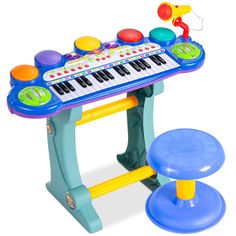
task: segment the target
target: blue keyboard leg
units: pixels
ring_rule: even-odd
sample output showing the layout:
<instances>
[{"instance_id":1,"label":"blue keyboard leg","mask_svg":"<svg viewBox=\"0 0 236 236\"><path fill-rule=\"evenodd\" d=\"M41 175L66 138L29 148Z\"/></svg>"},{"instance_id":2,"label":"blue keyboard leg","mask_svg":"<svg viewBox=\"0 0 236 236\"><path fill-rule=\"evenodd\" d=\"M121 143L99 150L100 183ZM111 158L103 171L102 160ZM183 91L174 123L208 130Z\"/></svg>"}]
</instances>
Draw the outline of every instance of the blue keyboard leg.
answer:
<instances>
[{"instance_id":1,"label":"blue keyboard leg","mask_svg":"<svg viewBox=\"0 0 236 236\"><path fill-rule=\"evenodd\" d=\"M145 165L146 163L146 157L147 151L150 145L155 137L154 133L153 120L153 111L154 101L155 95L162 93L164 89L164 85L162 81L160 82L132 92L128 93L128 97L134 95L138 98L139 103L138 107L133 108L127 111L128 133L128 145L125 153L117 155L118 160L126 169L130 171ZM141 182L153 191L160 186L165 184L170 181L168 178L160 175L156 178L149 178Z\"/></svg>"},{"instance_id":2,"label":"blue keyboard leg","mask_svg":"<svg viewBox=\"0 0 236 236\"><path fill-rule=\"evenodd\" d=\"M102 224L100 219L92 204L91 198L87 188L82 183L79 169L77 161L75 142L75 122L81 119L82 113L82 107L78 107L64 111L57 115L48 119L47 121L48 141L51 169L51 181L47 184L47 188L51 193L70 213L88 232L92 233L102 229Z\"/></svg>"}]
</instances>

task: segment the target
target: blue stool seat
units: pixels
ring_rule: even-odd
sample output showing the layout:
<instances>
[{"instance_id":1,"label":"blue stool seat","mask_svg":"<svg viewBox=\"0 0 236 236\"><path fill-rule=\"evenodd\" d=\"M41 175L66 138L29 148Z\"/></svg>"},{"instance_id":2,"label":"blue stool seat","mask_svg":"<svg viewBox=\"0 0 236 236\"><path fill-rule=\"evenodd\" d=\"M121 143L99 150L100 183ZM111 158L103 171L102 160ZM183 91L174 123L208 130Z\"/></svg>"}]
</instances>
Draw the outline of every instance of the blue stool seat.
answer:
<instances>
[{"instance_id":1,"label":"blue stool seat","mask_svg":"<svg viewBox=\"0 0 236 236\"><path fill-rule=\"evenodd\" d=\"M151 145L147 157L149 165L160 174L173 178L183 180L191 180L197 178L202 178L215 172L224 164L224 152L222 146L214 137L207 133L199 130L189 129L177 129L165 133L156 138ZM153 223L160 227L173 232L182 233L192 233L204 230L218 223L225 213L225 201L218 191L208 185L196 181L196 192L195 197L189 200L181 200L176 195L176 181L173 181L161 187L151 194L146 203L146 213Z\"/></svg>"},{"instance_id":2,"label":"blue stool seat","mask_svg":"<svg viewBox=\"0 0 236 236\"><path fill-rule=\"evenodd\" d=\"M156 138L151 145L147 157L147 159L150 166L159 173L170 178L186 180L203 178L212 174L218 170L223 165L224 161L224 152L222 147L220 143L211 135L205 132L199 130L191 129L178 129L166 132Z\"/></svg>"}]
</instances>

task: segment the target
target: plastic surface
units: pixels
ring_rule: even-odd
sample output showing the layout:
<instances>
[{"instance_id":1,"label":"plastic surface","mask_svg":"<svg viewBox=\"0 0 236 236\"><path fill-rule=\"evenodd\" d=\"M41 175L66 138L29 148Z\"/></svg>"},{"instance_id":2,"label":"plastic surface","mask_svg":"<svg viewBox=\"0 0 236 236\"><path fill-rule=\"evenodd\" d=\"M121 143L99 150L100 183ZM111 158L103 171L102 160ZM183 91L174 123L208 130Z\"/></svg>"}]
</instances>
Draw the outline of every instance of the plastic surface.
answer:
<instances>
[{"instance_id":1,"label":"plastic surface","mask_svg":"<svg viewBox=\"0 0 236 236\"><path fill-rule=\"evenodd\" d=\"M31 87L27 87L21 90L19 94L19 100L23 103L30 106L42 106L50 102L52 96L49 90L42 87L36 86L29 86Z\"/></svg>"},{"instance_id":2,"label":"plastic surface","mask_svg":"<svg viewBox=\"0 0 236 236\"><path fill-rule=\"evenodd\" d=\"M74 44L75 45L75 49L78 49L80 51L88 51L86 52L97 50L101 47L101 42L97 38L88 36L84 36L86 37L81 37L76 40Z\"/></svg>"},{"instance_id":3,"label":"plastic surface","mask_svg":"<svg viewBox=\"0 0 236 236\"><path fill-rule=\"evenodd\" d=\"M119 31L117 35L117 37L121 42L126 43L138 43L142 41L144 37L142 33L139 31L135 29L124 29L120 31Z\"/></svg>"},{"instance_id":4,"label":"plastic surface","mask_svg":"<svg viewBox=\"0 0 236 236\"><path fill-rule=\"evenodd\" d=\"M138 101L136 97L135 96L131 96L131 97L126 98L113 102L91 109L84 112L83 113L82 119L76 122L77 127L79 125L80 125L99 119L106 116L111 115L118 112L130 109L134 107L138 106Z\"/></svg>"},{"instance_id":5,"label":"plastic surface","mask_svg":"<svg viewBox=\"0 0 236 236\"><path fill-rule=\"evenodd\" d=\"M176 40L176 36L174 32L171 30L167 28L159 27L160 28L156 28L151 31L150 32L149 34L150 40L161 45L162 46L168 46L172 45L175 41Z\"/></svg>"},{"instance_id":6,"label":"plastic surface","mask_svg":"<svg viewBox=\"0 0 236 236\"><path fill-rule=\"evenodd\" d=\"M12 73L10 82L12 87L7 100L9 108L11 112L20 116L32 118L38 118L49 117L58 114L64 110L79 106L109 97L139 89L161 81L178 73L192 71L198 69L204 63L205 53L201 45L193 41L190 37L184 43L190 43L197 46L200 50L200 55L196 58L186 60L175 56L172 52L172 47L176 44L183 42L183 37L176 38L172 45L163 47L151 41L148 36L140 42L130 45L119 40L113 42L108 46L108 42L103 43L97 51L85 51L66 53L58 65L48 66L36 63L38 70L38 77L34 80L37 73L28 73L28 69L21 71L24 76L19 76L19 73ZM139 59L144 59L154 54L165 55L179 65L166 71L164 65L158 73L135 80L128 80L124 83L115 86L107 87L101 90L82 95L74 98L71 95L71 100L62 101L56 93L51 89L53 84L59 84L66 81L74 81L74 78L82 75L87 76L99 70L109 69L118 64L125 65L131 61ZM19 92L24 88L29 86L38 86L43 87L51 92L52 98L48 103L40 107L27 105L21 102L18 97ZM94 49L99 47L100 43L95 39L95 47L81 47L84 49ZM16 79L22 78L29 81L21 81ZM38 60L45 63L44 59ZM36 72L37 68L33 67Z\"/></svg>"},{"instance_id":7,"label":"plastic surface","mask_svg":"<svg viewBox=\"0 0 236 236\"><path fill-rule=\"evenodd\" d=\"M163 20L166 21L170 20L172 16L173 10L172 12L172 8L169 4L165 3L162 3L158 8L157 12L159 17Z\"/></svg>"},{"instance_id":8,"label":"plastic surface","mask_svg":"<svg viewBox=\"0 0 236 236\"><path fill-rule=\"evenodd\" d=\"M201 53L200 48L197 48L199 47L195 45L190 43L186 43L182 42L184 43L179 43L174 45L172 48L172 53L179 58L187 60L190 60L195 59L199 57Z\"/></svg>"},{"instance_id":9,"label":"plastic surface","mask_svg":"<svg viewBox=\"0 0 236 236\"><path fill-rule=\"evenodd\" d=\"M176 183L176 195L178 199L185 200L190 200L194 198L195 197L196 187L196 181L194 180L177 180Z\"/></svg>"},{"instance_id":10,"label":"plastic surface","mask_svg":"<svg viewBox=\"0 0 236 236\"><path fill-rule=\"evenodd\" d=\"M146 203L146 212L151 221L158 226L166 230L171 231L177 233L193 233L198 232L204 230L213 226L219 222L223 216L225 212L225 204L224 200L217 190L203 183L199 182L196 183L197 190L197 194L196 198L191 201L180 201L175 199L175 194L176 190L175 186L175 182L173 181L161 187L151 194Z\"/></svg>"},{"instance_id":11,"label":"plastic surface","mask_svg":"<svg viewBox=\"0 0 236 236\"><path fill-rule=\"evenodd\" d=\"M182 35L183 39L186 39L184 40L188 39L189 35L189 26L185 23L183 22L181 17L178 17L174 19L173 22L172 22L175 27L181 27L183 29L183 33Z\"/></svg>"},{"instance_id":12,"label":"plastic surface","mask_svg":"<svg viewBox=\"0 0 236 236\"><path fill-rule=\"evenodd\" d=\"M38 69L36 67L29 65L19 65L12 69L11 74L12 77L16 80L24 82L35 80L38 77L39 73Z\"/></svg>"},{"instance_id":13,"label":"plastic surface","mask_svg":"<svg viewBox=\"0 0 236 236\"><path fill-rule=\"evenodd\" d=\"M173 19L173 18L182 17L183 15L188 13L191 12L192 9L191 6L187 5L174 5L168 2L163 2L158 8L157 12L159 17L163 20L165 21L169 21Z\"/></svg>"},{"instance_id":14,"label":"plastic surface","mask_svg":"<svg viewBox=\"0 0 236 236\"><path fill-rule=\"evenodd\" d=\"M60 63L62 59L62 55L59 53L55 51L51 50L46 50L39 52L35 57L35 61L38 66L51 66L56 65Z\"/></svg>"},{"instance_id":15,"label":"plastic surface","mask_svg":"<svg viewBox=\"0 0 236 236\"><path fill-rule=\"evenodd\" d=\"M212 174L218 170L223 165L224 161L224 152L222 147L218 140L211 135L205 132L199 130L191 129L175 129L162 134L155 139L152 144L148 152L147 159L150 166L159 173L160 173L171 178L178 179L187 180L201 178Z\"/></svg>"},{"instance_id":16,"label":"plastic surface","mask_svg":"<svg viewBox=\"0 0 236 236\"><path fill-rule=\"evenodd\" d=\"M102 229L102 223L97 213L92 204L92 200L89 191L83 184L80 175L77 159L75 141L75 122L81 118L82 114L82 107L76 107L76 108L64 111L57 115L48 119L47 122L48 131L48 143L51 168L51 181L47 184L47 188L50 192L67 210L88 232L93 233ZM66 197L67 195L71 196L71 203L70 207L67 202ZM74 209L71 209L71 205L74 205Z\"/></svg>"},{"instance_id":17,"label":"plastic surface","mask_svg":"<svg viewBox=\"0 0 236 236\"><path fill-rule=\"evenodd\" d=\"M88 189L91 195L91 198L94 199L96 198L112 192L119 189L127 186L142 180L149 178L157 173L149 166L145 166L134 170L122 175L116 177L99 184L91 187Z\"/></svg>"},{"instance_id":18,"label":"plastic surface","mask_svg":"<svg viewBox=\"0 0 236 236\"><path fill-rule=\"evenodd\" d=\"M144 88L129 92L127 96L130 97L135 96L138 100L138 106L131 109L127 110L128 138L128 144L125 152L117 156L118 161L128 170L131 171L146 165L147 163L146 158L146 154L149 147L155 137L154 130L153 113L155 96L162 93L164 89L164 84L162 80L161 82L148 86ZM163 176L158 174L156 178L149 178L142 181L143 184L153 191L160 186L168 182L169 182L169 178Z\"/></svg>"}]
</instances>

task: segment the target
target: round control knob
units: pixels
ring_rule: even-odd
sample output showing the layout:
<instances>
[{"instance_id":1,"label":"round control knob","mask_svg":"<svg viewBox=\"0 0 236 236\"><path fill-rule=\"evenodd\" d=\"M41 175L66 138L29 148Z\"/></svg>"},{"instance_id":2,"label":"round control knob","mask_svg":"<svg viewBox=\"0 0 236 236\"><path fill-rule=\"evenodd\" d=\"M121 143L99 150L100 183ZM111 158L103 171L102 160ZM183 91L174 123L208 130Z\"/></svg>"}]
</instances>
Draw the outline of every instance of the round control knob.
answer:
<instances>
[{"instance_id":1,"label":"round control knob","mask_svg":"<svg viewBox=\"0 0 236 236\"><path fill-rule=\"evenodd\" d=\"M198 46L191 43L187 43L183 42L185 43L179 43L175 44L172 48L172 53L177 57L186 60L190 60L198 58L200 56L201 52L200 48Z\"/></svg>"},{"instance_id":2,"label":"round control knob","mask_svg":"<svg viewBox=\"0 0 236 236\"><path fill-rule=\"evenodd\" d=\"M27 87L21 90L18 95L20 101L24 104L30 106L41 106L46 104L50 101L52 97L51 93L48 89L38 86L29 86L31 87Z\"/></svg>"},{"instance_id":3,"label":"round control knob","mask_svg":"<svg viewBox=\"0 0 236 236\"><path fill-rule=\"evenodd\" d=\"M156 43L160 45L165 47L170 45L174 43L176 39L176 37L175 33L171 30L167 28L166 28L158 27L160 28L156 28L151 31L150 30L149 37L151 41Z\"/></svg>"},{"instance_id":4,"label":"round control knob","mask_svg":"<svg viewBox=\"0 0 236 236\"><path fill-rule=\"evenodd\" d=\"M74 44L75 48L75 51L81 53L86 53L86 52L98 50L101 46L101 42L97 38L88 36L84 36L86 37L81 37L76 40Z\"/></svg>"},{"instance_id":5,"label":"round control knob","mask_svg":"<svg viewBox=\"0 0 236 236\"><path fill-rule=\"evenodd\" d=\"M135 29L124 29L120 31L119 31L117 35L118 40L122 42L122 43L135 44L141 43L144 38L143 34L139 31Z\"/></svg>"},{"instance_id":6,"label":"round control knob","mask_svg":"<svg viewBox=\"0 0 236 236\"><path fill-rule=\"evenodd\" d=\"M39 72L37 68L31 65L20 65L12 69L11 73L11 77L16 80L24 82L31 81L37 78L39 74Z\"/></svg>"},{"instance_id":7,"label":"round control knob","mask_svg":"<svg viewBox=\"0 0 236 236\"><path fill-rule=\"evenodd\" d=\"M50 50L46 50L39 52L35 57L35 64L38 66L53 66L57 65L61 62L62 58L62 55L56 51Z\"/></svg>"}]
</instances>

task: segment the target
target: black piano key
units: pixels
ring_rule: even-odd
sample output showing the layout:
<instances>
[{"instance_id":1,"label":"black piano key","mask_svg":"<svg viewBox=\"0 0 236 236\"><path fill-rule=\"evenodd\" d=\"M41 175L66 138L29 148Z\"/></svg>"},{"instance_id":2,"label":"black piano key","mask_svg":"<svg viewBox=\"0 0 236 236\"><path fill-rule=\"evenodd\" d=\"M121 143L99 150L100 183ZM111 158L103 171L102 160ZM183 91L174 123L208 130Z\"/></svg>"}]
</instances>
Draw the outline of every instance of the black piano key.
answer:
<instances>
[{"instance_id":1,"label":"black piano key","mask_svg":"<svg viewBox=\"0 0 236 236\"><path fill-rule=\"evenodd\" d=\"M92 82L85 77L86 76L81 76L80 79L89 86L92 86Z\"/></svg>"},{"instance_id":2,"label":"black piano key","mask_svg":"<svg viewBox=\"0 0 236 236\"><path fill-rule=\"evenodd\" d=\"M110 78L108 79L114 79L115 78L109 71L105 70L101 71L108 77Z\"/></svg>"},{"instance_id":3,"label":"black piano key","mask_svg":"<svg viewBox=\"0 0 236 236\"><path fill-rule=\"evenodd\" d=\"M72 85L70 82L66 81L63 83L65 84L67 88L70 88L68 89L72 91L72 92L76 90Z\"/></svg>"},{"instance_id":4,"label":"black piano key","mask_svg":"<svg viewBox=\"0 0 236 236\"><path fill-rule=\"evenodd\" d=\"M117 73L123 77L125 76L125 72L118 67L119 66L114 66L113 68Z\"/></svg>"},{"instance_id":5,"label":"black piano key","mask_svg":"<svg viewBox=\"0 0 236 236\"><path fill-rule=\"evenodd\" d=\"M117 66L127 75L130 75L131 74L129 70L126 68L124 67L126 66L121 65Z\"/></svg>"},{"instance_id":6,"label":"black piano key","mask_svg":"<svg viewBox=\"0 0 236 236\"><path fill-rule=\"evenodd\" d=\"M153 56L148 57L156 64L159 66L161 66L161 62L156 58Z\"/></svg>"},{"instance_id":7,"label":"black piano key","mask_svg":"<svg viewBox=\"0 0 236 236\"><path fill-rule=\"evenodd\" d=\"M143 59L139 59L139 60L146 68L151 69L151 65L146 61Z\"/></svg>"},{"instance_id":8,"label":"black piano key","mask_svg":"<svg viewBox=\"0 0 236 236\"><path fill-rule=\"evenodd\" d=\"M77 81L77 82L81 87L86 88L87 86L85 82L78 77L74 79Z\"/></svg>"},{"instance_id":9,"label":"black piano key","mask_svg":"<svg viewBox=\"0 0 236 236\"><path fill-rule=\"evenodd\" d=\"M141 70L139 66L133 62L129 62L130 65L138 72L142 71Z\"/></svg>"},{"instance_id":10,"label":"black piano key","mask_svg":"<svg viewBox=\"0 0 236 236\"><path fill-rule=\"evenodd\" d=\"M154 55L156 59L158 59L162 64L166 64L166 62L162 57L158 55Z\"/></svg>"},{"instance_id":11,"label":"black piano key","mask_svg":"<svg viewBox=\"0 0 236 236\"><path fill-rule=\"evenodd\" d=\"M95 72L91 74L97 81L101 83L104 82L102 78L96 73Z\"/></svg>"},{"instance_id":12,"label":"black piano key","mask_svg":"<svg viewBox=\"0 0 236 236\"><path fill-rule=\"evenodd\" d=\"M103 72L99 71L96 73L105 81L109 81L109 79Z\"/></svg>"},{"instance_id":13,"label":"black piano key","mask_svg":"<svg viewBox=\"0 0 236 236\"><path fill-rule=\"evenodd\" d=\"M58 86L66 93L70 93L70 90L62 83L58 84Z\"/></svg>"},{"instance_id":14,"label":"black piano key","mask_svg":"<svg viewBox=\"0 0 236 236\"><path fill-rule=\"evenodd\" d=\"M63 95L64 93L62 89L57 85L52 85L53 88L57 91L59 95Z\"/></svg>"},{"instance_id":15,"label":"black piano key","mask_svg":"<svg viewBox=\"0 0 236 236\"><path fill-rule=\"evenodd\" d=\"M134 61L134 63L136 63L142 70L146 70L146 67L138 60Z\"/></svg>"}]
</instances>

